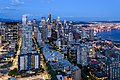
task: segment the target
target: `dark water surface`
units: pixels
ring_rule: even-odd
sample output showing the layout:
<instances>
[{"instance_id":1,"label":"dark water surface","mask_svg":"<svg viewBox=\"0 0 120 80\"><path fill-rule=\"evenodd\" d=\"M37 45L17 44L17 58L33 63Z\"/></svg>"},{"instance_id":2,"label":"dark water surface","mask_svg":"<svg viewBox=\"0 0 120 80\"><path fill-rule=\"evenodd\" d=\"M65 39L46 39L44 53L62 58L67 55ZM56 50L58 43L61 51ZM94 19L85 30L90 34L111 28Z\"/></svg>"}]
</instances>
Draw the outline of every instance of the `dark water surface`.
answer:
<instances>
[{"instance_id":1,"label":"dark water surface","mask_svg":"<svg viewBox=\"0 0 120 80\"><path fill-rule=\"evenodd\" d=\"M98 36L101 36L101 38L107 40L120 41L120 29L114 29L110 31L106 31L97 33Z\"/></svg>"}]
</instances>

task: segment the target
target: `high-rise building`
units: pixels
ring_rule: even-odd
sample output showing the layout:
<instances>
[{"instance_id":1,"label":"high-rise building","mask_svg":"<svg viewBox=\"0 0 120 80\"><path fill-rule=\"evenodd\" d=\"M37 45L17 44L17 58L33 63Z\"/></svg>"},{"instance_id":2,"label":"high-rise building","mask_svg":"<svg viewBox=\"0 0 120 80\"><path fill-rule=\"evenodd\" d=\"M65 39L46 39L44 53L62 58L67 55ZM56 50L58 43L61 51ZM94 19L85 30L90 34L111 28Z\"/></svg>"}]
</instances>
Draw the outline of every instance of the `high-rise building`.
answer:
<instances>
[{"instance_id":1,"label":"high-rise building","mask_svg":"<svg viewBox=\"0 0 120 80\"><path fill-rule=\"evenodd\" d=\"M93 27L90 27L89 32L89 37L92 41L94 38L94 31Z\"/></svg>"},{"instance_id":2,"label":"high-rise building","mask_svg":"<svg viewBox=\"0 0 120 80\"><path fill-rule=\"evenodd\" d=\"M18 23L12 22L14 23L10 22L12 23L5 23L0 25L0 33L2 40L2 42L6 42L4 41L11 43L12 43L15 42L13 43L17 42L18 36L18 30L19 26Z\"/></svg>"},{"instance_id":3,"label":"high-rise building","mask_svg":"<svg viewBox=\"0 0 120 80\"><path fill-rule=\"evenodd\" d=\"M70 46L72 47L68 47L67 54L67 56L70 61L71 62L75 64L77 63L77 48L75 47Z\"/></svg>"},{"instance_id":4,"label":"high-rise building","mask_svg":"<svg viewBox=\"0 0 120 80\"><path fill-rule=\"evenodd\" d=\"M65 21L64 19L64 27L66 27L67 23L66 19Z\"/></svg>"},{"instance_id":5,"label":"high-rise building","mask_svg":"<svg viewBox=\"0 0 120 80\"><path fill-rule=\"evenodd\" d=\"M9 24L6 24L5 31L5 40L10 43L17 42L18 36L18 28L19 26L15 23L11 24L13 23Z\"/></svg>"},{"instance_id":6,"label":"high-rise building","mask_svg":"<svg viewBox=\"0 0 120 80\"><path fill-rule=\"evenodd\" d=\"M48 33L48 27L47 26L43 26L42 29L42 40L46 42L47 41Z\"/></svg>"},{"instance_id":7,"label":"high-rise building","mask_svg":"<svg viewBox=\"0 0 120 80\"><path fill-rule=\"evenodd\" d=\"M26 53L28 54L20 54L18 57L18 70L27 70L36 69L40 67L40 55L37 53L32 53L34 54L30 53Z\"/></svg>"},{"instance_id":8,"label":"high-rise building","mask_svg":"<svg viewBox=\"0 0 120 80\"><path fill-rule=\"evenodd\" d=\"M61 20L59 16L58 15L57 22L60 22Z\"/></svg>"},{"instance_id":9,"label":"high-rise building","mask_svg":"<svg viewBox=\"0 0 120 80\"><path fill-rule=\"evenodd\" d=\"M0 48L2 45L2 39L0 34Z\"/></svg>"},{"instance_id":10,"label":"high-rise building","mask_svg":"<svg viewBox=\"0 0 120 80\"><path fill-rule=\"evenodd\" d=\"M107 66L107 75L109 80L119 80L120 78L120 54L117 54L115 53L113 54L109 57L108 58L106 62Z\"/></svg>"},{"instance_id":11,"label":"high-rise building","mask_svg":"<svg viewBox=\"0 0 120 80\"><path fill-rule=\"evenodd\" d=\"M37 39L38 43L40 43L42 39L41 35L42 35L40 31L38 31L37 35Z\"/></svg>"},{"instance_id":12,"label":"high-rise building","mask_svg":"<svg viewBox=\"0 0 120 80\"><path fill-rule=\"evenodd\" d=\"M53 28L52 31L52 35L51 33L52 38L51 36L52 40L52 41L56 41L57 39L57 33Z\"/></svg>"},{"instance_id":13,"label":"high-rise building","mask_svg":"<svg viewBox=\"0 0 120 80\"><path fill-rule=\"evenodd\" d=\"M56 29L56 23L57 25L56 20L57 19L52 19L52 28L55 29Z\"/></svg>"},{"instance_id":14,"label":"high-rise building","mask_svg":"<svg viewBox=\"0 0 120 80\"><path fill-rule=\"evenodd\" d=\"M33 25L35 26L37 23L36 19L33 20Z\"/></svg>"},{"instance_id":15,"label":"high-rise building","mask_svg":"<svg viewBox=\"0 0 120 80\"><path fill-rule=\"evenodd\" d=\"M28 25L22 27L22 50L23 50L22 54L24 54L31 53L32 49L31 51L32 47L32 26L26 26Z\"/></svg>"},{"instance_id":16,"label":"high-rise building","mask_svg":"<svg viewBox=\"0 0 120 80\"><path fill-rule=\"evenodd\" d=\"M93 46L88 46L88 57L93 58L95 58L95 50Z\"/></svg>"},{"instance_id":17,"label":"high-rise building","mask_svg":"<svg viewBox=\"0 0 120 80\"><path fill-rule=\"evenodd\" d=\"M87 31L83 30L82 31L82 39L87 38Z\"/></svg>"},{"instance_id":18,"label":"high-rise building","mask_svg":"<svg viewBox=\"0 0 120 80\"><path fill-rule=\"evenodd\" d=\"M27 17L28 16L24 15L22 17L22 25L26 25L27 23Z\"/></svg>"},{"instance_id":19,"label":"high-rise building","mask_svg":"<svg viewBox=\"0 0 120 80\"><path fill-rule=\"evenodd\" d=\"M46 37L50 38L52 33L51 28L52 30L52 26L50 25L48 25L47 29L48 27L48 36Z\"/></svg>"},{"instance_id":20,"label":"high-rise building","mask_svg":"<svg viewBox=\"0 0 120 80\"><path fill-rule=\"evenodd\" d=\"M81 60L80 50L80 46L77 46L77 64L81 64L80 58Z\"/></svg>"},{"instance_id":21,"label":"high-rise building","mask_svg":"<svg viewBox=\"0 0 120 80\"><path fill-rule=\"evenodd\" d=\"M40 24L42 27L41 26L42 30L41 29L42 36L42 40L46 42L47 41L48 33L48 26L47 28L45 17L42 17Z\"/></svg>"},{"instance_id":22,"label":"high-rise building","mask_svg":"<svg viewBox=\"0 0 120 80\"><path fill-rule=\"evenodd\" d=\"M83 66L89 65L88 64L88 55L87 46L83 45L81 45L80 48L80 62L82 65Z\"/></svg>"},{"instance_id":23,"label":"high-rise building","mask_svg":"<svg viewBox=\"0 0 120 80\"><path fill-rule=\"evenodd\" d=\"M42 17L40 24L40 25L45 26L46 25L46 21L45 17Z\"/></svg>"},{"instance_id":24,"label":"high-rise building","mask_svg":"<svg viewBox=\"0 0 120 80\"><path fill-rule=\"evenodd\" d=\"M48 21L47 19L48 23L51 23L51 14L48 15Z\"/></svg>"},{"instance_id":25,"label":"high-rise building","mask_svg":"<svg viewBox=\"0 0 120 80\"><path fill-rule=\"evenodd\" d=\"M27 70L27 66L28 60L27 61L28 57L26 54L22 54L18 56L18 70Z\"/></svg>"},{"instance_id":26,"label":"high-rise building","mask_svg":"<svg viewBox=\"0 0 120 80\"><path fill-rule=\"evenodd\" d=\"M2 40L5 40L5 33L6 25L2 23L0 25L0 34L2 38Z\"/></svg>"},{"instance_id":27,"label":"high-rise building","mask_svg":"<svg viewBox=\"0 0 120 80\"><path fill-rule=\"evenodd\" d=\"M69 39L67 40L72 41L73 41L73 34L74 33L70 32L68 37Z\"/></svg>"},{"instance_id":28,"label":"high-rise building","mask_svg":"<svg viewBox=\"0 0 120 80\"><path fill-rule=\"evenodd\" d=\"M61 41L59 37L58 40L57 39L56 44L59 48L60 50L61 46Z\"/></svg>"},{"instance_id":29,"label":"high-rise building","mask_svg":"<svg viewBox=\"0 0 120 80\"><path fill-rule=\"evenodd\" d=\"M37 22L35 18L33 21L33 30L32 28L33 32L36 27L37 25Z\"/></svg>"}]
</instances>

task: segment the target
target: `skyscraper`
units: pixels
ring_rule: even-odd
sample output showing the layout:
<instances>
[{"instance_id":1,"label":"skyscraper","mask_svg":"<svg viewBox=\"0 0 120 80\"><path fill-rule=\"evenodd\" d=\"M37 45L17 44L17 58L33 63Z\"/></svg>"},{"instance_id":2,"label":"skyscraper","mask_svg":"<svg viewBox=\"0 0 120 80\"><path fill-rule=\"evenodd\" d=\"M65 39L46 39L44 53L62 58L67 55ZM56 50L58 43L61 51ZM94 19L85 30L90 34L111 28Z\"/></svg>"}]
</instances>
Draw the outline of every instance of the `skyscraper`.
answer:
<instances>
[{"instance_id":1,"label":"skyscraper","mask_svg":"<svg viewBox=\"0 0 120 80\"><path fill-rule=\"evenodd\" d=\"M5 40L10 43L17 42L18 36L18 25L14 23L12 24L6 24L5 31L6 32L5 36Z\"/></svg>"},{"instance_id":2,"label":"skyscraper","mask_svg":"<svg viewBox=\"0 0 120 80\"><path fill-rule=\"evenodd\" d=\"M73 33L71 32L70 31L68 39L69 38L68 40L70 41L73 41Z\"/></svg>"},{"instance_id":3,"label":"skyscraper","mask_svg":"<svg viewBox=\"0 0 120 80\"><path fill-rule=\"evenodd\" d=\"M32 28L33 32L36 26L36 24L37 22L35 18L33 21L33 30Z\"/></svg>"},{"instance_id":4,"label":"skyscraper","mask_svg":"<svg viewBox=\"0 0 120 80\"><path fill-rule=\"evenodd\" d=\"M25 54L20 54L18 57L18 70L26 70L35 69L39 68L40 64L40 55L37 53L29 53Z\"/></svg>"},{"instance_id":5,"label":"skyscraper","mask_svg":"<svg viewBox=\"0 0 120 80\"><path fill-rule=\"evenodd\" d=\"M95 58L95 50L93 46L88 46L88 56L91 58Z\"/></svg>"},{"instance_id":6,"label":"skyscraper","mask_svg":"<svg viewBox=\"0 0 120 80\"><path fill-rule=\"evenodd\" d=\"M58 40L57 39L56 44L59 48L60 50L61 46L61 41L59 37Z\"/></svg>"},{"instance_id":7,"label":"skyscraper","mask_svg":"<svg viewBox=\"0 0 120 80\"><path fill-rule=\"evenodd\" d=\"M80 46L77 46L77 64L78 64L82 63L80 61L81 57L80 52Z\"/></svg>"},{"instance_id":8,"label":"skyscraper","mask_svg":"<svg viewBox=\"0 0 120 80\"><path fill-rule=\"evenodd\" d=\"M84 30L82 30L82 39L87 38L87 32Z\"/></svg>"},{"instance_id":9,"label":"skyscraper","mask_svg":"<svg viewBox=\"0 0 120 80\"><path fill-rule=\"evenodd\" d=\"M59 16L58 15L57 22L60 22L61 20Z\"/></svg>"},{"instance_id":10,"label":"skyscraper","mask_svg":"<svg viewBox=\"0 0 120 80\"><path fill-rule=\"evenodd\" d=\"M118 53L119 54L115 53L107 57L107 62L106 60L107 67L107 71L108 79L111 80L119 80L120 78L120 54Z\"/></svg>"},{"instance_id":11,"label":"skyscraper","mask_svg":"<svg viewBox=\"0 0 120 80\"><path fill-rule=\"evenodd\" d=\"M26 25L27 23L27 17L28 16L24 15L22 17L22 25Z\"/></svg>"},{"instance_id":12,"label":"skyscraper","mask_svg":"<svg viewBox=\"0 0 120 80\"><path fill-rule=\"evenodd\" d=\"M51 37L52 31L51 32L52 26L50 25L48 25L47 29L48 27L48 35L46 36Z\"/></svg>"},{"instance_id":13,"label":"skyscraper","mask_svg":"<svg viewBox=\"0 0 120 80\"><path fill-rule=\"evenodd\" d=\"M48 17L48 23L51 23L51 14L49 14Z\"/></svg>"},{"instance_id":14,"label":"skyscraper","mask_svg":"<svg viewBox=\"0 0 120 80\"><path fill-rule=\"evenodd\" d=\"M23 54L31 53L32 49L31 51L32 47L32 26L26 26L28 25L22 27L22 46Z\"/></svg>"},{"instance_id":15,"label":"skyscraper","mask_svg":"<svg viewBox=\"0 0 120 80\"><path fill-rule=\"evenodd\" d=\"M56 20L57 19L52 19L52 25L53 29L56 29L56 23L57 25Z\"/></svg>"},{"instance_id":16,"label":"skyscraper","mask_svg":"<svg viewBox=\"0 0 120 80\"><path fill-rule=\"evenodd\" d=\"M90 27L89 32L89 37L92 41L94 38L94 31L93 27Z\"/></svg>"},{"instance_id":17,"label":"skyscraper","mask_svg":"<svg viewBox=\"0 0 120 80\"><path fill-rule=\"evenodd\" d=\"M80 62L82 65L83 66L89 65L88 64L88 55L87 46L83 45L81 45L80 48Z\"/></svg>"},{"instance_id":18,"label":"skyscraper","mask_svg":"<svg viewBox=\"0 0 120 80\"><path fill-rule=\"evenodd\" d=\"M2 39L0 34L0 48L2 45Z\"/></svg>"},{"instance_id":19,"label":"skyscraper","mask_svg":"<svg viewBox=\"0 0 120 80\"><path fill-rule=\"evenodd\" d=\"M45 17L42 17L40 24L40 25L45 26L46 25L46 21Z\"/></svg>"}]
</instances>

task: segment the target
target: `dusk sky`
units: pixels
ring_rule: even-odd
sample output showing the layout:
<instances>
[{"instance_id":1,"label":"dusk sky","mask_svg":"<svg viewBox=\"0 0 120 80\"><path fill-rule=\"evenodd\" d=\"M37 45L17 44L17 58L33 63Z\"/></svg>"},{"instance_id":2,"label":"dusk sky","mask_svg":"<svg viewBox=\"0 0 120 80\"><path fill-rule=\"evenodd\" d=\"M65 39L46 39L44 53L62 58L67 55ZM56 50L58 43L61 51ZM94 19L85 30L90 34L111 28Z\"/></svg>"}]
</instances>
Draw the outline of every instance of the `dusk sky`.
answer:
<instances>
[{"instance_id":1,"label":"dusk sky","mask_svg":"<svg viewBox=\"0 0 120 80\"><path fill-rule=\"evenodd\" d=\"M36 17L40 19L40 17L44 16L46 17L50 12L54 17L58 16L66 18L71 17L77 17L90 18L94 17L101 18L120 20L120 0L0 0L0 18L15 19L21 19L21 16L24 15L28 15L30 17Z\"/></svg>"}]
</instances>

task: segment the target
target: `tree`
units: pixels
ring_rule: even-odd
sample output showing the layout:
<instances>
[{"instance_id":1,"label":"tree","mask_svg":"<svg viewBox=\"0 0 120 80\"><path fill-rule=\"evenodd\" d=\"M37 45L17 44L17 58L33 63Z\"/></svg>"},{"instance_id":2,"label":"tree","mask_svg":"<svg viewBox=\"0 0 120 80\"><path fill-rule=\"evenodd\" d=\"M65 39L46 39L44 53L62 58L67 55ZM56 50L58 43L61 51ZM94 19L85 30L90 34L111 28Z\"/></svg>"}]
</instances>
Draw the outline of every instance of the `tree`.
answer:
<instances>
[{"instance_id":1,"label":"tree","mask_svg":"<svg viewBox=\"0 0 120 80\"><path fill-rule=\"evenodd\" d=\"M41 70L43 74L45 70L42 68Z\"/></svg>"},{"instance_id":2,"label":"tree","mask_svg":"<svg viewBox=\"0 0 120 80\"><path fill-rule=\"evenodd\" d=\"M8 75L14 77L17 75L17 70L18 72L17 68L12 69L14 70L9 71Z\"/></svg>"},{"instance_id":3,"label":"tree","mask_svg":"<svg viewBox=\"0 0 120 80\"><path fill-rule=\"evenodd\" d=\"M82 68L82 64L77 64L77 65L81 70Z\"/></svg>"},{"instance_id":4,"label":"tree","mask_svg":"<svg viewBox=\"0 0 120 80\"><path fill-rule=\"evenodd\" d=\"M51 76L51 80L57 80L56 73L54 70L51 70L48 72Z\"/></svg>"}]
</instances>

